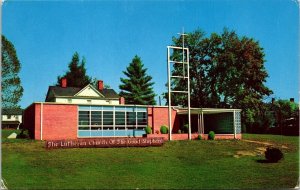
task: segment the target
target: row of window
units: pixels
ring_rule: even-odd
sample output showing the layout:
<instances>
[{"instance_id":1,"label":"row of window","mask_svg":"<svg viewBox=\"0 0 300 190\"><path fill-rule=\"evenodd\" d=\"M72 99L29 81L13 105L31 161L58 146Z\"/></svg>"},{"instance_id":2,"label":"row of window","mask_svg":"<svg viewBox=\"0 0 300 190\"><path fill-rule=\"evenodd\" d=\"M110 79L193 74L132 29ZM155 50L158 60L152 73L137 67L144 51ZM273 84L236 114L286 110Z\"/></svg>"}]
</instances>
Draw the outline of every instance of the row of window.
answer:
<instances>
[{"instance_id":1,"label":"row of window","mask_svg":"<svg viewBox=\"0 0 300 190\"><path fill-rule=\"evenodd\" d=\"M147 126L147 109L139 107L129 107L121 106L123 107L111 106L79 106L78 129L81 130L121 130L142 129Z\"/></svg>"},{"instance_id":2,"label":"row of window","mask_svg":"<svg viewBox=\"0 0 300 190\"><path fill-rule=\"evenodd\" d=\"M140 130L144 130L145 126L125 126L127 127L123 126L79 126L78 129L81 130L105 130L103 131L110 130L137 130L135 129Z\"/></svg>"},{"instance_id":3,"label":"row of window","mask_svg":"<svg viewBox=\"0 0 300 190\"><path fill-rule=\"evenodd\" d=\"M78 117L78 136L83 137L106 136L135 136L144 134L144 129L147 125L147 108L143 107L115 106L79 106Z\"/></svg>"},{"instance_id":4,"label":"row of window","mask_svg":"<svg viewBox=\"0 0 300 190\"><path fill-rule=\"evenodd\" d=\"M111 111L79 111L79 121L78 125L147 125L147 113L145 112L115 112L115 114Z\"/></svg>"}]
</instances>

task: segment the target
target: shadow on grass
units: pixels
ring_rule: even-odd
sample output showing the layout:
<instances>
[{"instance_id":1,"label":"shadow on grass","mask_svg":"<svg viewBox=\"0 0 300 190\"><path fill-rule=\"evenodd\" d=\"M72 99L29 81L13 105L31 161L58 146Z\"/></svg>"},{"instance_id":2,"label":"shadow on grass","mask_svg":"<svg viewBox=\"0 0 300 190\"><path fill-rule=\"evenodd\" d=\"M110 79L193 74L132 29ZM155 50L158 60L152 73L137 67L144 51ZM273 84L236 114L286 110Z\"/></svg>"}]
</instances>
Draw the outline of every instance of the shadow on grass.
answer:
<instances>
[{"instance_id":1,"label":"shadow on grass","mask_svg":"<svg viewBox=\"0 0 300 190\"><path fill-rule=\"evenodd\" d=\"M256 160L256 162L261 163L276 163L279 161L273 161L265 159L258 159L260 160Z\"/></svg>"}]
</instances>

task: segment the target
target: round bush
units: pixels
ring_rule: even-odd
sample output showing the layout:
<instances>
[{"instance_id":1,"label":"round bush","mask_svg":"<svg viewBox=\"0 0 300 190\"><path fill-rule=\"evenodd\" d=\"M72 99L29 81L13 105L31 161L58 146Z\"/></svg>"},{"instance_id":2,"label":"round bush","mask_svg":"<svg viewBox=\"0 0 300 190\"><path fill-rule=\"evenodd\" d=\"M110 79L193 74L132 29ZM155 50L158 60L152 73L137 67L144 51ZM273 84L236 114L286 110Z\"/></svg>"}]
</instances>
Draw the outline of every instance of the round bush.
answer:
<instances>
[{"instance_id":1,"label":"round bush","mask_svg":"<svg viewBox=\"0 0 300 190\"><path fill-rule=\"evenodd\" d=\"M198 135L198 140L201 140L202 138L202 136L200 135Z\"/></svg>"},{"instance_id":2,"label":"round bush","mask_svg":"<svg viewBox=\"0 0 300 190\"><path fill-rule=\"evenodd\" d=\"M147 126L145 129L146 134L151 134L152 132L152 130L150 126Z\"/></svg>"},{"instance_id":3,"label":"round bush","mask_svg":"<svg viewBox=\"0 0 300 190\"><path fill-rule=\"evenodd\" d=\"M164 125L163 124L160 128L161 135L162 134L167 134L168 132L168 127Z\"/></svg>"},{"instance_id":4,"label":"round bush","mask_svg":"<svg viewBox=\"0 0 300 190\"><path fill-rule=\"evenodd\" d=\"M208 134L208 139L210 140L214 140L215 139L215 135L214 131L210 131Z\"/></svg>"},{"instance_id":5,"label":"round bush","mask_svg":"<svg viewBox=\"0 0 300 190\"><path fill-rule=\"evenodd\" d=\"M270 148L268 147L265 152L265 158L270 162L275 162L273 163L277 162L283 158L283 153L277 148Z\"/></svg>"}]
</instances>

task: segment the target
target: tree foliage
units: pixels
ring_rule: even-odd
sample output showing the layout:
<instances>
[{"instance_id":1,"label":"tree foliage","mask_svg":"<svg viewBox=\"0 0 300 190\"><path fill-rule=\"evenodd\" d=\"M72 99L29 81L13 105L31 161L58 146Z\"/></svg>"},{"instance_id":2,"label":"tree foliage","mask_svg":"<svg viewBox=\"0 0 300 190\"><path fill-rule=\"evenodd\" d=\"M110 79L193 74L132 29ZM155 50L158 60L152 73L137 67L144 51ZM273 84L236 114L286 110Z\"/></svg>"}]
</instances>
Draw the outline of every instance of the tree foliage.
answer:
<instances>
[{"instance_id":1,"label":"tree foliage","mask_svg":"<svg viewBox=\"0 0 300 190\"><path fill-rule=\"evenodd\" d=\"M279 100L266 104L267 108L267 111L265 115L266 120L270 122L266 123L271 125L267 126L263 126L267 129L271 129L268 127L272 127L272 129L276 131L274 132L278 134L299 135L299 106L297 103L287 100L279 99Z\"/></svg>"},{"instance_id":2,"label":"tree foliage","mask_svg":"<svg viewBox=\"0 0 300 190\"><path fill-rule=\"evenodd\" d=\"M2 95L1 93L2 103L2 108L17 108L21 107L18 104L23 94L23 88L21 85L21 80L18 74L19 74L21 67L21 65L18 59L16 51L13 44L4 36L2 35L2 66L2 80L1 87Z\"/></svg>"},{"instance_id":3,"label":"tree foliage","mask_svg":"<svg viewBox=\"0 0 300 190\"><path fill-rule=\"evenodd\" d=\"M264 53L258 42L253 39L244 36L240 37L233 31L224 28L223 34L212 33L209 37L205 37L204 32L199 29L185 36L185 47L189 48L190 54L189 58L190 66L191 107L208 107L231 108L238 108L243 109L242 116L243 122L251 125L260 114L260 109L263 105L263 98L270 95L273 92L265 86L266 79L268 75L264 66ZM172 99L173 105L187 105L187 99L181 94L173 94ZM182 80L173 80L171 84L173 89L180 90L186 87L186 82ZM178 75L184 70L181 64L176 64L171 74ZM181 47L182 43L181 37L173 37L173 45ZM181 60L182 55L181 51L175 51L172 55L172 59Z\"/></svg>"},{"instance_id":4,"label":"tree foliage","mask_svg":"<svg viewBox=\"0 0 300 190\"><path fill-rule=\"evenodd\" d=\"M69 71L66 72L65 75L57 77L57 85L61 86L61 80L62 78L66 78L68 87L78 87L82 88L90 83L91 83L91 78L87 75L86 74L85 62L86 63L84 56L81 61L80 63L80 60L79 55L76 51L73 56L71 61L68 66L69 67Z\"/></svg>"},{"instance_id":5,"label":"tree foliage","mask_svg":"<svg viewBox=\"0 0 300 190\"><path fill-rule=\"evenodd\" d=\"M122 84L119 87L121 91L119 96L123 96L125 99L127 104L149 105L153 105L156 103L154 99L155 95L153 91L152 85L155 83L151 82L152 78L152 77L146 74L147 69L142 67L144 67L144 66L140 58L136 55L132 60L132 61L127 68L126 71L123 71L124 75L125 75L129 78L122 78L120 79Z\"/></svg>"}]
</instances>

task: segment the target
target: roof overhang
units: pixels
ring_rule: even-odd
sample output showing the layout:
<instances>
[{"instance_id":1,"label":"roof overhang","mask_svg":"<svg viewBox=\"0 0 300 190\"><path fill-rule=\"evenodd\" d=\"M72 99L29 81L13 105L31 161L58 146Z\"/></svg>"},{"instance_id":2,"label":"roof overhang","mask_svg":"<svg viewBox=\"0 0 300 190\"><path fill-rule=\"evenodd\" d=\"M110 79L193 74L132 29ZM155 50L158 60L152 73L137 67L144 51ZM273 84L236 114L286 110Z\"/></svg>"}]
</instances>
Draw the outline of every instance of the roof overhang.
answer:
<instances>
[{"instance_id":1,"label":"roof overhang","mask_svg":"<svg viewBox=\"0 0 300 190\"><path fill-rule=\"evenodd\" d=\"M54 105L65 105L69 106L67 105L74 106L109 106L124 107L124 106L127 107L148 107L148 105L142 105L126 104L123 105L119 104L121 105L109 104L99 104L83 103L70 103L54 102L33 102L33 103L26 108L26 109L31 106L35 104L39 104Z\"/></svg>"},{"instance_id":2,"label":"roof overhang","mask_svg":"<svg viewBox=\"0 0 300 190\"><path fill-rule=\"evenodd\" d=\"M211 114L222 113L226 113L241 112L241 109L233 109L217 108L190 108L191 114L195 114L194 115L203 113L204 114ZM182 115L187 115L188 113L188 109L186 108L177 108L179 107L175 108L177 110L177 114Z\"/></svg>"},{"instance_id":3,"label":"roof overhang","mask_svg":"<svg viewBox=\"0 0 300 190\"><path fill-rule=\"evenodd\" d=\"M5 125L11 124L12 126L12 124L16 125L20 124L20 121L2 121L1 123L2 125L7 124Z\"/></svg>"}]
</instances>

